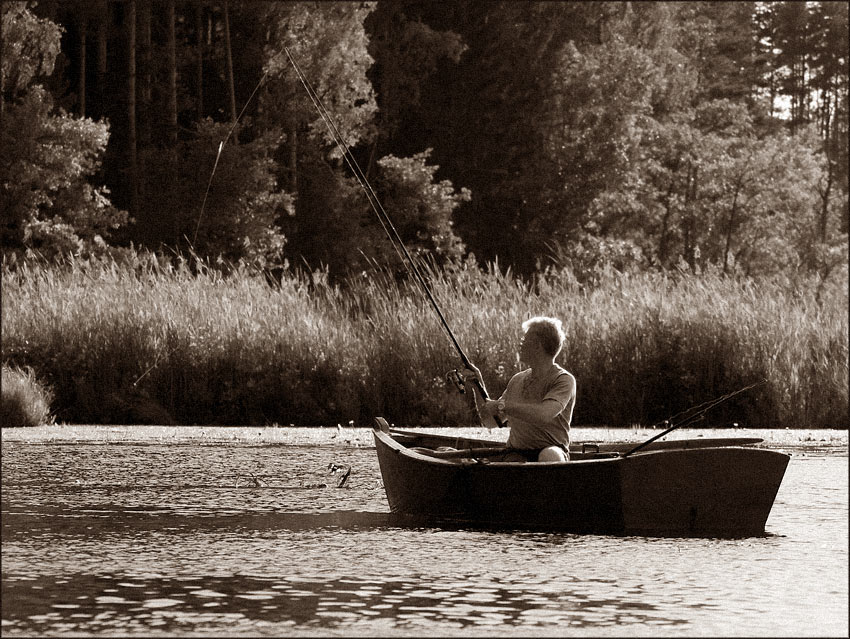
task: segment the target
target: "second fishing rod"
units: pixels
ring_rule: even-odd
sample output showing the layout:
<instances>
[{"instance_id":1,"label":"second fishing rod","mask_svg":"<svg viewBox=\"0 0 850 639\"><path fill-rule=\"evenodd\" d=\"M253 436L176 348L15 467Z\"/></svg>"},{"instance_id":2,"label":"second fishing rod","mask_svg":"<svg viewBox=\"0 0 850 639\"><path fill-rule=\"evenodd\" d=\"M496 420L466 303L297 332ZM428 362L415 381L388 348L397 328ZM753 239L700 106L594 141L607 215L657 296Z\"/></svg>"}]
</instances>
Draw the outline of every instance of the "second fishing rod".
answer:
<instances>
[{"instance_id":1,"label":"second fishing rod","mask_svg":"<svg viewBox=\"0 0 850 639\"><path fill-rule=\"evenodd\" d=\"M465 366L471 368L471 363L448 324L445 317L418 266L409 253L385 209L376 195L333 120L287 47L283 48L291 63L299 80L304 87L311 101L329 130L334 141L342 153L345 161L363 189L385 232L407 268L422 289ZM482 398L489 399L486 390L476 377L475 383ZM495 422L500 426L505 425L496 417Z\"/></svg>"}]
</instances>

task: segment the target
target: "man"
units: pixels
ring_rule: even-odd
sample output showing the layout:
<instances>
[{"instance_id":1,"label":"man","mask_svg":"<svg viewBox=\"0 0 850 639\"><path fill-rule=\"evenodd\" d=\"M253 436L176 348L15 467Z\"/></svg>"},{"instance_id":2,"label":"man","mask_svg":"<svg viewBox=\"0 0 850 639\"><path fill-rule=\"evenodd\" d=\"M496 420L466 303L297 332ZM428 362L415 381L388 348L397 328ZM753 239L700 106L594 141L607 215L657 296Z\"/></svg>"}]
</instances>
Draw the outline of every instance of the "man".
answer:
<instances>
[{"instance_id":1,"label":"man","mask_svg":"<svg viewBox=\"0 0 850 639\"><path fill-rule=\"evenodd\" d=\"M484 422L497 416L511 428L506 447L511 449L504 461L569 461L569 432L576 394L576 382L574 376L553 361L562 348L565 337L560 320L548 317L535 317L523 323L524 334L519 349L519 360L530 367L513 376L499 399L482 401L476 391L471 392L478 412ZM484 384L480 371L473 365L462 373L467 381L477 378L483 390Z\"/></svg>"}]
</instances>

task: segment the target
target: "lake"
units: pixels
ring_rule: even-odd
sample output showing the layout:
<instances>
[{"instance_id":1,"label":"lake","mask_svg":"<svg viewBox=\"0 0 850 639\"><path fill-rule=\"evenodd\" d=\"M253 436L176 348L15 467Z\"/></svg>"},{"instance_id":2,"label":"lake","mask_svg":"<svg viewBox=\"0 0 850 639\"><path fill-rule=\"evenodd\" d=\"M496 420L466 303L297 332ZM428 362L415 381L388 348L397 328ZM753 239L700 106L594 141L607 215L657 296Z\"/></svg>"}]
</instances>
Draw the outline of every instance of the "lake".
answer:
<instances>
[{"instance_id":1,"label":"lake","mask_svg":"<svg viewBox=\"0 0 850 639\"><path fill-rule=\"evenodd\" d=\"M2 636L117 636L406 636L848 636L848 476L847 431L803 436L781 431L758 431L767 446L791 452L792 458L762 537L729 540L628 537L493 531L405 524L389 513L369 429L173 428L48 427L28 430L2 430ZM640 442L645 432L605 431L604 437ZM668 436L672 439L698 436L694 430ZM602 439L574 431L574 440ZM704 436L727 436L727 431L707 431Z\"/></svg>"}]
</instances>

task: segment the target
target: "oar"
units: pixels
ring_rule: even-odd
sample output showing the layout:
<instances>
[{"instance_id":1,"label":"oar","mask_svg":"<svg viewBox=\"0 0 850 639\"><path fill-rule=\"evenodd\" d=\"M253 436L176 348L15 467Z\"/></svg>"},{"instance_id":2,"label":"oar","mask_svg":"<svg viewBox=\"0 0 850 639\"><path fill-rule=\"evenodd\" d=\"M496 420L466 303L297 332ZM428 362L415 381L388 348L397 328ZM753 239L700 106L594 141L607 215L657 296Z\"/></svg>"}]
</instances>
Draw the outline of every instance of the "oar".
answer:
<instances>
[{"instance_id":1,"label":"oar","mask_svg":"<svg viewBox=\"0 0 850 639\"><path fill-rule=\"evenodd\" d=\"M412 452L422 454L431 457L443 459L447 459L471 457L484 457L492 455L504 454L512 449L501 447L492 447L472 448L456 450L440 451L423 448L421 449L411 448L407 449Z\"/></svg>"}]
</instances>

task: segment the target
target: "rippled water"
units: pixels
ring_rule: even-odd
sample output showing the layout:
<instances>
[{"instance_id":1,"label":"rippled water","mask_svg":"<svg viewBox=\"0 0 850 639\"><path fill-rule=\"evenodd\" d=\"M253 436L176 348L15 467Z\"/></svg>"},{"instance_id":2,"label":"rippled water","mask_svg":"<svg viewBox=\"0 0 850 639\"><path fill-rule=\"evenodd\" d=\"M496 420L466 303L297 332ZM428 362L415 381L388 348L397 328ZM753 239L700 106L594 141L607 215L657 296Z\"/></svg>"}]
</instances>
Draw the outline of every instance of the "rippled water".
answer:
<instances>
[{"instance_id":1,"label":"rippled water","mask_svg":"<svg viewBox=\"0 0 850 639\"><path fill-rule=\"evenodd\" d=\"M583 635L846 636L848 632L848 467L846 450L825 454L797 448L794 453L763 537L733 540L641 538L435 528L413 525L389 515L374 451L370 448L231 444L29 443L4 441L2 448L2 632L4 636L83 635ZM342 487L337 487L347 467L352 471Z\"/></svg>"}]
</instances>

